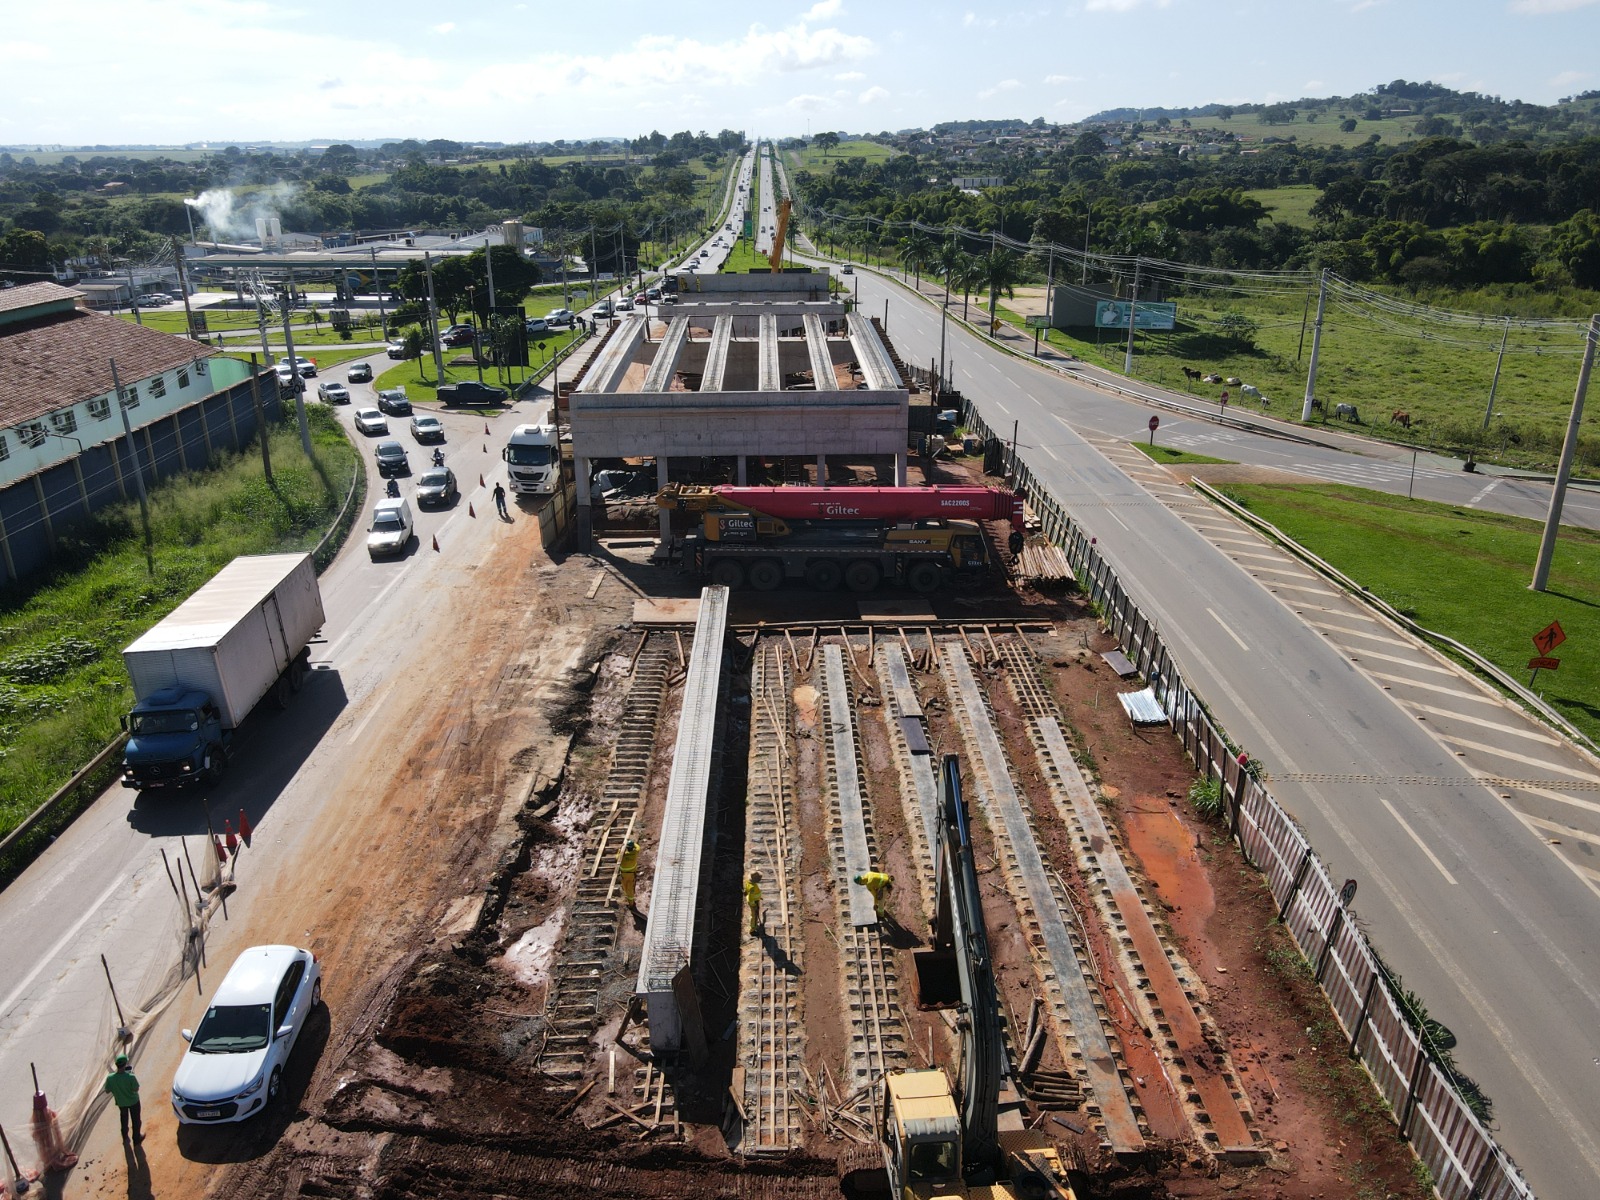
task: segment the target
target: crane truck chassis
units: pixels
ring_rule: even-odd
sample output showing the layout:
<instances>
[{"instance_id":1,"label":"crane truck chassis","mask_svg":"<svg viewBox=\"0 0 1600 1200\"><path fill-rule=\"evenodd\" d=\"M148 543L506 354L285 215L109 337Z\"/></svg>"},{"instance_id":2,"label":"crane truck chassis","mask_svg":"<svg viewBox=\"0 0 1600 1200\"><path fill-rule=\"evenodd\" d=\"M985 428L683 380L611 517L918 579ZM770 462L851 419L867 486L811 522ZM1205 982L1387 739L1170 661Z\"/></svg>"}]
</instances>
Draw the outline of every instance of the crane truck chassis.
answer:
<instances>
[{"instance_id":1,"label":"crane truck chassis","mask_svg":"<svg viewBox=\"0 0 1600 1200\"><path fill-rule=\"evenodd\" d=\"M880 1137L893 1200L953 1200L982 1197L998 1200L1076 1200L1059 1152L1047 1134L1023 1127L1017 1105L1002 1113L1001 1090L1006 1074L998 998L957 755L945 755L939 772L937 886L931 950L919 953L917 967L924 1000L956 1002L961 1045L956 1083L939 1068L892 1071L882 1079Z\"/></svg>"},{"instance_id":2,"label":"crane truck chassis","mask_svg":"<svg viewBox=\"0 0 1600 1200\"><path fill-rule=\"evenodd\" d=\"M804 582L817 591L869 592L887 581L926 595L947 585L978 586L992 567L988 541L978 521L1004 519L1012 522L1012 552L1021 548L1023 526L1022 497L1010 492L979 487L712 487L673 485L657 495L658 507L701 515L700 528L673 542L669 557L681 567L731 589L774 590L790 579Z\"/></svg>"}]
</instances>

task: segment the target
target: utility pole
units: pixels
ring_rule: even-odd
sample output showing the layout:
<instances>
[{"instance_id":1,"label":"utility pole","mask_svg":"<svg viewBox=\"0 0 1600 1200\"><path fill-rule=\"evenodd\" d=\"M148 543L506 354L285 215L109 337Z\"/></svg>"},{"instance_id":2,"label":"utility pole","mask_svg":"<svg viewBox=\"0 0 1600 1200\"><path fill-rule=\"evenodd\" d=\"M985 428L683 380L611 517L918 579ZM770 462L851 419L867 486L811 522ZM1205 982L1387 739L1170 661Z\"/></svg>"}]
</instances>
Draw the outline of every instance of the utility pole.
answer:
<instances>
[{"instance_id":1,"label":"utility pole","mask_svg":"<svg viewBox=\"0 0 1600 1200\"><path fill-rule=\"evenodd\" d=\"M1313 330L1313 341L1301 417L1303 423L1309 423L1315 397L1315 381L1320 352L1320 342L1323 330L1328 270L1324 268L1319 277L1319 288L1317 310Z\"/></svg>"},{"instance_id":2,"label":"utility pole","mask_svg":"<svg viewBox=\"0 0 1600 1200\"><path fill-rule=\"evenodd\" d=\"M303 448L308 458L312 458L312 448L304 402L305 385L295 353L292 330L292 313L290 302L286 300L283 307L283 324L286 340L286 351L291 368L291 378L295 401L298 424ZM287 282L289 296L293 295L293 279L292 268L287 268L288 277Z\"/></svg>"},{"instance_id":3,"label":"utility pole","mask_svg":"<svg viewBox=\"0 0 1600 1200\"><path fill-rule=\"evenodd\" d=\"M1086 202L1086 213L1084 255L1082 262L1082 272L1080 282L1081 287L1087 285L1087 269L1089 253L1090 235L1092 220L1092 206Z\"/></svg>"},{"instance_id":4,"label":"utility pole","mask_svg":"<svg viewBox=\"0 0 1600 1200\"><path fill-rule=\"evenodd\" d=\"M179 284L186 316L186 329L191 339L194 334L194 324L186 272L184 265L184 255L181 243L175 236L172 241Z\"/></svg>"},{"instance_id":5,"label":"utility pole","mask_svg":"<svg viewBox=\"0 0 1600 1200\"><path fill-rule=\"evenodd\" d=\"M141 514L147 560L147 568L150 575L154 575L152 534L150 524L147 492L138 450L131 425L123 399L119 376L114 359L109 359L109 364L113 382L114 397L134 464L134 474Z\"/></svg>"},{"instance_id":6,"label":"utility pole","mask_svg":"<svg viewBox=\"0 0 1600 1200\"><path fill-rule=\"evenodd\" d=\"M428 298L428 316L429 338L436 370L436 386L443 384L443 364L437 329L437 312L431 263L431 255L425 251L424 258Z\"/></svg>"},{"instance_id":7,"label":"utility pole","mask_svg":"<svg viewBox=\"0 0 1600 1200\"><path fill-rule=\"evenodd\" d=\"M1142 260L1136 257L1135 275L1133 281L1129 309L1127 345L1125 359L1125 375L1131 378L1133 374L1134 335L1135 331L1137 302L1139 289L1139 280Z\"/></svg>"},{"instance_id":8,"label":"utility pole","mask_svg":"<svg viewBox=\"0 0 1600 1200\"><path fill-rule=\"evenodd\" d=\"M136 323L142 326L143 322L138 303L138 294L130 262L130 264L126 264L128 284L130 291L130 302Z\"/></svg>"},{"instance_id":9,"label":"utility pole","mask_svg":"<svg viewBox=\"0 0 1600 1200\"><path fill-rule=\"evenodd\" d=\"M270 455L269 437L260 396L260 376L256 356L252 353L251 360L252 389L251 393L258 437L260 442L265 478L270 486L273 482L273 476Z\"/></svg>"},{"instance_id":10,"label":"utility pole","mask_svg":"<svg viewBox=\"0 0 1600 1200\"><path fill-rule=\"evenodd\" d=\"M1545 592L1565 495L1578 441L1584 403L1600 334L1600 314L1594 314L1588 327L1584 354L1549 507L1530 590Z\"/></svg>"},{"instance_id":11,"label":"utility pole","mask_svg":"<svg viewBox=\"0 0 1600 1200\"><path fill-rule=\"evenodd\" d=\"M1511 324L1511 318L1506 316L1504 326L1502 340L1500 345L1483 425L1484 430L1488 429L1492 418L1495 397L1502 366Z\"/></svg>"},{"instance_id":12,"label":"utility pole","mask_svg":"<svg viewBox=\"0 0 1600 1200\"><path fill-rule=\"evenodd\" d=\"M1045 329L1052 328L1053 306L1053 280L1054 258L1054 243L1051 242L1049 252L1049 264L1047 270ZM1034 351L1036 358L1039 353L1039 345L1040 331L1036 326Z\"/></svg>"}]
</instances>

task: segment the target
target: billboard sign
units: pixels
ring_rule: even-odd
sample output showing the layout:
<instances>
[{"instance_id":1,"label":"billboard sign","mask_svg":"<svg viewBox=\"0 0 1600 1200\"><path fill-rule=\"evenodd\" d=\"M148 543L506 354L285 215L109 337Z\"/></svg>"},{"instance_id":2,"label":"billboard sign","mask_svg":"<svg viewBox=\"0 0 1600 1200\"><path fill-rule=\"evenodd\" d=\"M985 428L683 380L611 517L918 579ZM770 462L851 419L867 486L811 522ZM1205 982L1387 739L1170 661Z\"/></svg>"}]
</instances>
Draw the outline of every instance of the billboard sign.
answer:
<instances>
[{"instance_id":1,"label":"billboard sign","mask_svg":"<svg viewBox=\"0 0 1600 1200\"><path fill-rule=\"evenodd\" d=\"M1175 329L1176 303L1144 302L1134 302L1134 323L1136 330L1169 331ZM1102 328L1127 328L1129 320L1129 301L1098 301L1096 307L1096 326Z\"/></svg>"}]
</instances>

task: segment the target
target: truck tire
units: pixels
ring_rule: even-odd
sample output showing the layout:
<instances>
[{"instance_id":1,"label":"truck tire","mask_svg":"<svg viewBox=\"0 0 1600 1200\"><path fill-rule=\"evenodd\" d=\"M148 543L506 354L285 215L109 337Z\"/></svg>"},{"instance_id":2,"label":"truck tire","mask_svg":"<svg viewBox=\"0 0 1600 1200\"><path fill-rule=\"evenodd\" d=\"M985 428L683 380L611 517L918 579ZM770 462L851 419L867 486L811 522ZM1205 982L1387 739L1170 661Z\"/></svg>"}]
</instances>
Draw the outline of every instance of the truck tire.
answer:
<instances>
[{"instance_id":1,"label":"truck tire","mask_svg":"<svg viewBox=\"0 0 1600 1200\"><path fill-rule=\"evenodd\" d=\"M939 590L943 583L943 571L939 564L929 561L921 561L912 564L906 573L906 581L911 590L920 594L929 594Z\"/></svg>"},{"instance_id":2,"label":"truck tire","mask_svg":"<svg viewBox=\"0 0 1600 1200\"><path fill-rule=\"evenodd\" d=\"M745 572L741 563L731 559L720 559L713 564L709 574L710 580L713 584L727 587L731 591L740 589L745 581Z\"/></svg>"},{"instance_id":3,"label":"truck tire","mask_svg":"<svg viewBox=\"0 0 1600 1200\"><path fill-rule=\"evenodd\" d=\"M302 654L296 657L289 668L289 687L291 692L297 694L303 689L309 671L308 656L303 651Z\"/></svg>"},{"instance_id":4,"label":"truck tire","mask_svg":"<svg viewBox=\"0 0 1600 1200\"><path fill-rule=\"evenodd\" d=\"M750 585L756 591L769 591L776 590L784 580L784 570L780 562L773 560L759 560L750 565L747 574Z\"/></svg>"},{"instance_id":5,"label":"truck tire","mask_svg":"<svg viewBox=\"0 0 1600 1200\"><path fill-rule=\"evenodd\" d=\"M290 680L290 672L292 668L286 668L274 683L270 693L274 707L280 710L287 709L291 693Z\"/></svg>"},{"instance_id":6,"label":"truck tire","mask_svg":"<svg viewBox=\"0 0 1600 1200\"><path fill-rule=\"evenodd\" d=\"M204 782L213 786L220 784L227 772L228 762L226 752L222 746L214 744L207 748L206 757L206 765L203 775Z\"/></svg>"},{"instance_id":7,"label":"truck tire","mask_svg":"<svg viewBox=\"0 0 1600 1200\"><path fill-rule=\"evenodd\" d=\"M843 573L843 581L850 592L862 593L873 591L881 583L882 573L877 564L869 560L856 560L846 566Z\"/></svg>"},{"instance_id":8,"label":"truck tire","mask_svg":"<svg viewBox=\"0 0 1600 1200\"><path fill-rule=\"evenodd\" d=\"M805 570L805 578L808 585L815 590L825 592L838 589L842 581L843 571L839 563L833 560L819 559L808 563Z\"/></svg>"}]
</instances>

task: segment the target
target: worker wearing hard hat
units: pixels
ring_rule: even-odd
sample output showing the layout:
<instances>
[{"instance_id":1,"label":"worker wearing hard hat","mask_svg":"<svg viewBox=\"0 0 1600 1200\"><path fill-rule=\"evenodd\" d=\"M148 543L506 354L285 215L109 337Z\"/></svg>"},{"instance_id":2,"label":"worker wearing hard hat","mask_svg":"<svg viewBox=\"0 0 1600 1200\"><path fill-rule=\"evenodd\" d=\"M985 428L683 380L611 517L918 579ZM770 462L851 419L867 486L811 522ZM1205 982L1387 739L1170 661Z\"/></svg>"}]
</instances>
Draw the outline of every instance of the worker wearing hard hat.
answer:
<instances>
[{"instance_id":1,"label":"worker wearing hard hat","mask_svg":"<svg viewBox=\"0 0 1600 1200\"><path fill-rule=\"evenodd\" d=\"M893 885L891 877L886 873L875 871L868 871L856 875L853 882L865 887L873 897L875 916L881 921L885 916L885 906Z\"/></svg>"},{"instance_id":2,"label":"worker wearing hard hat","mask_svg":"<svg viewBox=\"0 0 1600 1200\"><path fill-rule=\"evenodd\" d=\"M622 848L618 863L618 869L624 903L630 908L635 908L635 891L640 849L639 845L634 839L629 839Z\"/></svg>"},{"instance_id":3,"label":"worker wearing hard hat","mask_svg":"<svg viewBox=\"0 0 1600 1200\"><path fill-rule=\"evenodd\" d=\"M744 887L744 897L749 910L749 934L754 937L760 935L762 927L761 908L762 899L761 876L760 871L751 871Z\"/></svg>"}]
</instances>

